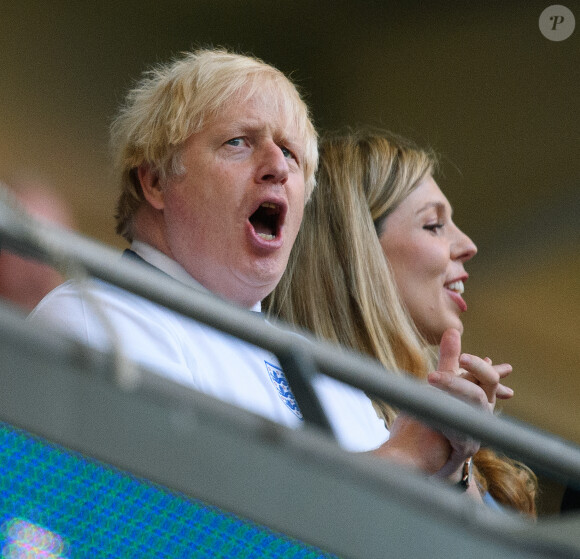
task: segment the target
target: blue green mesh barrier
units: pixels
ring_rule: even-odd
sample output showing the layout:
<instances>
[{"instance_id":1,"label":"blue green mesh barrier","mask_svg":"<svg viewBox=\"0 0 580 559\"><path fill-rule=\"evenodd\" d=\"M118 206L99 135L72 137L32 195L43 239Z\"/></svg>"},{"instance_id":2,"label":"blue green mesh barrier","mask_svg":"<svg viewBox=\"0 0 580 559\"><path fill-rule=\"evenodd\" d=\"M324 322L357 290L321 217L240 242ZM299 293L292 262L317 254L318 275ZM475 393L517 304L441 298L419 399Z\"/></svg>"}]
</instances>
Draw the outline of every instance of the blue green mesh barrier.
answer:
<instances>
[{"instance_id":1,"label":"blue green mesh barrier","mask_svg":"<svg viewBox=\"0 0 580 559\"><path fill-rule=\"evenodd\" d=\"M320 550L181 494L174 492L38 438L0 422L0 558L7 559L157 558L286 558L307 559L336 557Z\"/></svg>"}]
</instances>

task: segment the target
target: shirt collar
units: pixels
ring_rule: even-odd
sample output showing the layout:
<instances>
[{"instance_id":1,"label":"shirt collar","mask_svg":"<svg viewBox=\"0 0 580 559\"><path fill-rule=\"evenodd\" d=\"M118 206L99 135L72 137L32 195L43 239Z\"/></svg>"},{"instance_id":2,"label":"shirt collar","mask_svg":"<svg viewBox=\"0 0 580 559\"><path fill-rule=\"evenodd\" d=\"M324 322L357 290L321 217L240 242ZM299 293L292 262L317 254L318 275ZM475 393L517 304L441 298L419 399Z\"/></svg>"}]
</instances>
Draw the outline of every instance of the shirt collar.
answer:
<instances>
[{"instance_id":1,"label":"shirt collar","mask_svg":"<svg viewBox=\"0 0 580 559\"><path fill-rule=\"evenodd\" d=\"M141 258L168 275L184 284L191 286L199 290L209 293L210 291L193 278L181 265L157 249L148 244L138 240L134 240L131 245L131 250L138 254ZM256 312L261 312L261 302L257 302L250 310Z\"/></svg>"}]
</instances>

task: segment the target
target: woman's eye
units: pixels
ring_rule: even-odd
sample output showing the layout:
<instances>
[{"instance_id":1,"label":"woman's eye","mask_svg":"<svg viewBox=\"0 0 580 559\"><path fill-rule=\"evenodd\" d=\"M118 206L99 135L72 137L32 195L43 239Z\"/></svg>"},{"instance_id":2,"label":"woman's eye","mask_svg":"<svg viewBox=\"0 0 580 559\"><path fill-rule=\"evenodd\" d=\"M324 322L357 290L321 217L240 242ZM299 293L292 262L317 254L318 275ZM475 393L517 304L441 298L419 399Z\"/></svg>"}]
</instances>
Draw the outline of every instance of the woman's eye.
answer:
<instances>
[{"instance_id":1,"label":"woman's eye","mask_svg":"<svg viewBox=\"0 0 580 559\"><path fill-rule=\"evenodd\" d=\"M430 224L423 226L423 229L428 230L434 233L436 233L439 229L443 228L444 224L442 223L436 223L434 224Z\"/></svg>"}]
</instances>

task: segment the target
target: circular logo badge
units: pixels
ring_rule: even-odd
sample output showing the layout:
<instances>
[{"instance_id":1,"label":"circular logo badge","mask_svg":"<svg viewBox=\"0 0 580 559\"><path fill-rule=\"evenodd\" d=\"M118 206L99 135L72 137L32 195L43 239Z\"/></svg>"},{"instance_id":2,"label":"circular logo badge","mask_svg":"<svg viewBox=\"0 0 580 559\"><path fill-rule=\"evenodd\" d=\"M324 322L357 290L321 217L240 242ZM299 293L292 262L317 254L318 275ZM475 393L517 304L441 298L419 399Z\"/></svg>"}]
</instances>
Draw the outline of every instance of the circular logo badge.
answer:
<instances>
[{"instance_id":1,"label":"circular logo badge","mask_svg":"<svg viewBox=\"0 0 580 559\"><path fill-rule=\"evenodd\" d=\"M562 41L571 36L575 28L575 17L571 10L562 5L551 5L542 12L539 18L539 27L542 34L548 39L552 41Z\"/></svg>"}]
</instances>

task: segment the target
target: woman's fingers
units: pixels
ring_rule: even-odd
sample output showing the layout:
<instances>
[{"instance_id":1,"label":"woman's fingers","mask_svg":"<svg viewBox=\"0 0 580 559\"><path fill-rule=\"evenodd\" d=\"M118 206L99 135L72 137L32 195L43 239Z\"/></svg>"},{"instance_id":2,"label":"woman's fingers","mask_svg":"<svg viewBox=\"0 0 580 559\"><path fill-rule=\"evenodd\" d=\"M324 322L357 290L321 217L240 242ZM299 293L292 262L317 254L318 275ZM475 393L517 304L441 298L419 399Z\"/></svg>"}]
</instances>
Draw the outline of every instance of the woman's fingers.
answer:
<instances>
[{"instance_id":1,"label":"woman's fingers","mask_svg":"<svg viewBox=\"0 0 580 559\"><path fill-rule=\"evenodd\" d=\"M488 407L493 411L497 399L508 399L514 396L513 389L501 384L501 380L507 377L512 371L511 365L506 363L494 365L489 357L482 358L469 354L460 354L461 348L461 340L460 333L453 329L448 329L443 335L440 345L438 371L429 375L429 382L434 385L462 398L479 403L481 392L468 386L454 383L453 377L471 382L475 386L481 388L485 395Z\"/></svg>"},{"instance_id":2,"label":"woman's fingers","mask_svg":"<svg viewBox=\"0 0 580 559\"><path fill-rule=\"evenodd\" d=\"M514 392L511 388L501 384L499 384L496 393L496 398L499 399L506 400L511 398L514 396Z\"/></svg>"},{"instance_id":3,"label":"woman's fingers","mask_svg":"<svg viewBox=\"0 0 580 559\"><path fill-rule=\"evenodd\" d=\"M461 366L466 372L461 376L481 386L488 398L490 405L495 406L496 399L510 399L514 394L512 389L506 386L501 384L501 380L509 375L512 371L512 366L506 363L498 365L493 365L491 360L487 357L483 359L473 355L467 354L461 354L459 361Z\"/></svg>"},{"instance_id":4,"label":"woman's fingers","mask_svg":"<svg viewBox=\"0 0 580 559\"><path fill-rule=\"evenodd\" d=\"M459 367L459 359L461 352L461 336L458 330L451 328L445 331L442 336L439 348L439 358L437 370L452 372L458 371Z\"/></svg>"},{"instance_id":5,"label":"woman's fingers","mask_svg":"<svg viewBox=\"0 0 580 559\"><path fill-rule=\"evenodd\" d=\"M508 399L513 397L514 393L512 389L498 382L495 397L499 399ZM499 365L492 365L500 380L507 377L512 371L512 366L508 364L503 364ZM480 382L480 375L473 374L462 367L459 374L463 378L479 385L484 384L486 381ZM493 376L487 376L487 385L490 384L489 380L491 379L491 387L488 387L487 394L492 395L493 390L489 390L493 385ZM488 357L483 360L491 366L491 361ZM482 376L485 380L486 375Z\"/></svg>"},{"instance_id":6,"label":"woman's fingers","mask_svg":"<svg viewBox=\"0 0 580 559\"><path fill-rule=\"evenodd\" d=\"M499 383L500 377L494 366L484 359L468 354L461 354L459 361L461 367L470 373L482 384L493 386L497 385Z\"/></svg>"},{"instance_id":7,"label":"woman's fingers","mask_svg":"<svg viewBox=\"0 0 580 559\"><path fill-rule=\"evenodd\" d=\"M495 365L493 366L496 371L501 379L506 378L513 370L512 366L507 363L503 363L505 364Z\"/></svg>"},{"instance_id":8,"label":"woman's fingers","mask_svg":"<svg viewBox=\"0 0 580 559\"><path fill-rule=\"evenodd\" d=\"M428 374L428 382L433 386L461 399L474 403L487 410L489 409L489 404L488 397L483 387L451 372L441 371L435 371Z\"/></svg>"}]
</instances>

